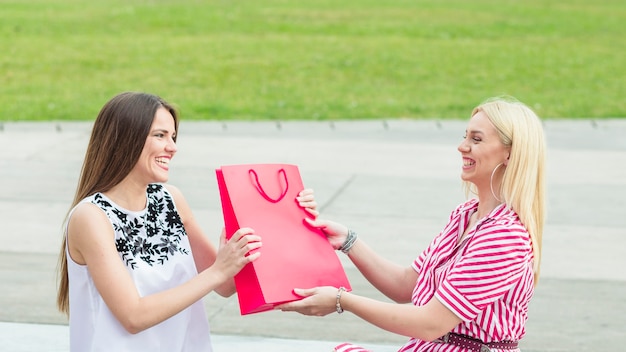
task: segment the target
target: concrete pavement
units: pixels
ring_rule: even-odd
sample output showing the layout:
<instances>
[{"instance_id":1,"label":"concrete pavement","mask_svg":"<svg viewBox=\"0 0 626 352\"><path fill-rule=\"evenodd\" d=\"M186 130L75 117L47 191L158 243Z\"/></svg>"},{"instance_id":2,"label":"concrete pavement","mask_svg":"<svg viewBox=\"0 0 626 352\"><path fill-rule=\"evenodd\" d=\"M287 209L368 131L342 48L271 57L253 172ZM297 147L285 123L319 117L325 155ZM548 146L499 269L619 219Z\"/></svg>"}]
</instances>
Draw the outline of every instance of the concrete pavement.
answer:
<instances>
[{"instance_id":1,"label":"concrete pavement","mask_svg":"<svg viewBox=\"0 0 626 352\"><path fill-rule=\"evenodd\" d=\"M222 225L220 205L214 169L223 164L274 162L298 164L306 187L314 188L324 217L345 223L359 232L360 237L383 255L407 266L440 230L454 206L464 199L459 180L461 162L456 147L465 131L466 121L419 121L396 119L392 120L323 122L181 122L177 154L171 166L171 181L185 193L207 236L216 241ZM522 342L523 351L616 351L626 344L626 260L623 255L626 243L626 119L601 120L546 120L545 125L549 148L548 173L548 219L544 237L542 276L531 306L526 338ZM0 232L0 351L68 351L67 322L54 308L56 260L61 238L61 224L74 191L91 126L90 122L0 123L0 218L4 231ZM349 314L331 315L323 318L305 317L293 313L269 312L240 317L236 297L224 298L211 294L204 299L213 333L214 351L330 351L335 344L345 341L360 343L378 352L396 351L406 338L377 329ZM384 300L359 274L350 262L340 256L356 293Z\"/></svg>"}]
</instances>

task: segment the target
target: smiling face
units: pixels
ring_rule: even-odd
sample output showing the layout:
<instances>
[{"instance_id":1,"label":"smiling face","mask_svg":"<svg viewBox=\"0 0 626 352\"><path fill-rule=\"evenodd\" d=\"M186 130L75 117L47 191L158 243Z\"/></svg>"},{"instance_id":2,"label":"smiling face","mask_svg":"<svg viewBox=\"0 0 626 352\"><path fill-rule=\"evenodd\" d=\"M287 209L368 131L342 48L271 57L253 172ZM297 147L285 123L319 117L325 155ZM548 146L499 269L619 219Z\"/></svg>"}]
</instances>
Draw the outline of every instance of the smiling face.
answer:
<instances>
[{"instance_id":1,"label":"smiling face","mask_svg":"<svg viewBox=\"0 0 626 352\"><path fill-rule=\"evenodd\" d=\"M174 139L176 135L175 124L172 114L166 109L162 107L157 109L148 136L146 140L140 157L131 173L143 183L147 184L152 183L161 183L168 181L169 163L177 150Z\"/></svg>"},{"instance_id":2,"label":"smiling face","mask_svg":"<svg viewBox=\"0 0 626 352\"><path fill-rule=\"evenodd\" d=\"M482 111L478 111L469 121L465 136L458 149L462 156L463 163L461 176L462 180L475 184L480 194L483 187L489 191L492 174L495 168L501 163L500 169L502 169L494 175L494 186L498 185L504 168L508 162L509 148L502 143L495 127L490 121L487 115Z\"/></svg>"}]
</instances>

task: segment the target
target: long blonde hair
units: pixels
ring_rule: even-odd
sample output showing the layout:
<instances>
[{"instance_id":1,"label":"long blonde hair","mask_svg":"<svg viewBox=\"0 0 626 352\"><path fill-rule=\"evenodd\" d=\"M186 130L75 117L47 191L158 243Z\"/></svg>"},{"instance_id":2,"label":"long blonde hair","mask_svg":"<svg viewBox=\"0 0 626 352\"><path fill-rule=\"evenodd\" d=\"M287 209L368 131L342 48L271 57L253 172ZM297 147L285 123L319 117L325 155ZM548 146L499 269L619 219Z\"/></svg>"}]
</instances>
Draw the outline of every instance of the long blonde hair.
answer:
<instances>
[{"instance_id":1,"label":"long blonde hair","mask_svg":"<svg viewBox=\"0 0 626 352\"><path fill-rule=\"evenodd\" d=\"M546 145L542 122L538 116L526 105L510 97L497 97L489 99L473 109L471 116L480 111L484 112L495 127L503 144L510 148L510 156L502 181L500 191L503 201L507 206L515 211L531 236L534 259L534 267L535 285L538 281L540 270L543 229L546 215L545 186L545 171ZM471 186L467 181L465 185L468 190Z\"/></svg>"},{"instance_id":2,"label":"long blonde hair","mask_svg":"<svg viewBox=\"0 0 626 352\"><path fill-rule=\"evenodd\" d=\"M176 109L159 97L148 93L124 92L114 97L103 106L94 124L82 167L77 189L72 204L68 213L84 198L98 192L106 192L123 180L130 172L139 159L155 115L158 108L164 107L171 113L174 119L176 131L178 127L178 115ZM67 238L64 227L62 245L59 252L58 269L57 307L61 312L69 314L69 285L67 257L66 252Z\"/></svg>"}]
</instances>

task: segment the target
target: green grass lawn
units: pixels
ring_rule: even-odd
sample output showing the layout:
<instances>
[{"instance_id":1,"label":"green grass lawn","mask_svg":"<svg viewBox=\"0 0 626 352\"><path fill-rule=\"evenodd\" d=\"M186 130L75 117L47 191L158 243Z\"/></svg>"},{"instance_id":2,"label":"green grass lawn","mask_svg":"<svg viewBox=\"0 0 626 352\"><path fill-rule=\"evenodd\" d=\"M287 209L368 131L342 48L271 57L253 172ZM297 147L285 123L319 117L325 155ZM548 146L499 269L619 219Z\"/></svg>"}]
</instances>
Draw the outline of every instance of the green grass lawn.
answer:
<instances>
[{"instance_id":1,"label":"green grass lawn","mask_svg":"<svg viewBox=\"0 0 626 352\"><path fill-rule=\"evenodd\" d=\"M130 90L152 92L179 106L184 119L278 119L465 118L475 105L489 96L510 94L534 108L544 118L574 117L626 117L626 0L498 0L209 0L95 1L61 0L0 0L0 121L35 120L92 120L105 102L118 92Z\"/></svg>"}]
</instances>

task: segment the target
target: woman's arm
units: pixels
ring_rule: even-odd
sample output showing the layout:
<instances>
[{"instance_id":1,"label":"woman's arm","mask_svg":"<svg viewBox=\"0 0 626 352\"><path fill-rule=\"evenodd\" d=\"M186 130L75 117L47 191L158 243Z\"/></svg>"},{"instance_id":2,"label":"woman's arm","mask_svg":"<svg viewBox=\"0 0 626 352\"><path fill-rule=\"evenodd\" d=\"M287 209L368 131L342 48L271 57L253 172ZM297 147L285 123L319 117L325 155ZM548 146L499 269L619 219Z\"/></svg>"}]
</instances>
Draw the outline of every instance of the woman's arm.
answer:
<instances>
[{"instance_id":1,"label":"woman's arm","mask_svg":"<svg viewBox=\"0 0 626 352\"><path fill-rule=\"evenodd\" d=\"M115 246L114 235L110 222L102 210L92 204L84 203L77 206L70 219L68 227L68 242L70 255L75 262L86 265L102 298L115 316L129 333L137 333L164 321L183 310L231 278L246 264L257 259L261 252L246 256L248 252L261 246L260 239L251 229L241 229L227 243L224 239L224 244L214 259L214 264L202 271L198 275L181 285L149 296L141 297L132 279L120 258Z\"/></svg>"},{"instance_id":2,"label":"woman's arm","mask_svg":"<svg viewBox=\"0 0 626 352\"><path fill-rule=\"evenodd\" d=\"M394 333L427 341L432 341L444 335L463 321L436 298L432 298L426 305L418 307L413 305L382 302L347 292L342 292L339 299L340 306L344 311L349 311L375 326ZM323 316L336 311L338 289L331 287L319 287L310 289L296 289L295 292L305 298L299 301L292 302L281 305L275 308L284 311L295 311L305 315Z\"/></svg>"},{"instance_id":3,"label":"woman's arm","mask_svg":"<svg viewBox=\"0 0 626 352\"><path fill-rule=\"evenodd\" d=\"M387 297L398 303L411 303L412 294L418 277L417 272L411 267L404 267L390 261L374 252L367 244L359 238L348 253L348 256L365 278L375 287Z\"/></svg>"},{"instance_id":4,"label":"woman's arm","mask_svg":"<svg viewBox=\"0 0 626 352\"><path fill-rule=\"evenodd\" d=\"M364 242L359 237L349 251L348 256L357 268L370 283L386 296L398 303L410 303L413 290L415 286L418 275L412 267L404 267L394 263L379 255L375 252ZM321 229L326 235L330 243L335 249L339 249L344 242L348 234L348 230L345 226L331 221L318 219L314 221L309 221L310 225Z\"/></svg>"}]
</instances>

